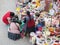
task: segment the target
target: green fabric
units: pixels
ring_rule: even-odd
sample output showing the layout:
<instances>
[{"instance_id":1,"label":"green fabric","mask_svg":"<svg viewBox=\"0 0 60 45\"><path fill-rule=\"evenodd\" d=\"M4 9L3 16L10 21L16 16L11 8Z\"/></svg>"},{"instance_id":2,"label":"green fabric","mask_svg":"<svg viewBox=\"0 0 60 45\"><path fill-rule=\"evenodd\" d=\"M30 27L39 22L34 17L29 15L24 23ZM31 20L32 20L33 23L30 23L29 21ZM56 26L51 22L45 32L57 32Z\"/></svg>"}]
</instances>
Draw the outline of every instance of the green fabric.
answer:
<instances>
[{"instance_id":1,"label":"green fabric","mask_svg":"<svg viewBox=\"0 0 60 45\"><path fill-rule=\"evenodd\" d=\"M20 32L21 32L24 26L24 22L22 20L22 24L20 26Z\"/></svg>"}]
</instances>

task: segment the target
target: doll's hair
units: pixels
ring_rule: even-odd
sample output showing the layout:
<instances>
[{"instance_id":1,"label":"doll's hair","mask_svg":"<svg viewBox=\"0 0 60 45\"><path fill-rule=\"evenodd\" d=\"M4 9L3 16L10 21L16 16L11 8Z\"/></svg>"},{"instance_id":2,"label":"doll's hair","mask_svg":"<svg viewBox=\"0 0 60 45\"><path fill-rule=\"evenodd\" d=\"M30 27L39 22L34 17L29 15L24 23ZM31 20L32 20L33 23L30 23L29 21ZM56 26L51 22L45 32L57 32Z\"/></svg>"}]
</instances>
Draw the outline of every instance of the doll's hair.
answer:
<instances>
[{"instance_id":1,"label":"doll's hair","mask_svg":"<svg viewBox=\"0 0 60 45\"><path fill-rule=\"evenodd\" d=\"M40 13L45 11L46 10L41 10Z\"/></svg>"},{"instance_id":2,"label":"doll's hair","mask_svg":"<svg viewBox=\"0 0 60 45\"><path fill-rule=\"evenodd\" d=\"M35 14L38 18L40 15L37 11Z\"/></svg>"},{"instance_id":3,"label":"doll's hair","mask_svg":"<svg viewBox=\"0 0 60 45\"><path fill-rule=\"evenodd\" d=\"M57 0L52 0L55 2L57 2Z\"/></svg>"},{"instance_id":4,"label":"doll's hair","mask_svg":"<svg viewBox=\"0 0 60 45\"><path fill-rule=\"evenodd\" d=\"M56 13L56 15L59 15L60 13L58 13L60 12Z\"/></svg>"},{"instance_id":5,"label":"doll's hair","mask_svg":"<svg viewBox=\"0 0 60 45\"><path fill-rule=\"evenodd\" d=\"M29 2L32 2L32 0L29 0Z\"/></svg>"},{"instance_id":6,"label":"doll's hair","mask_svg":"<svg viewBox=\"0 0 60 45\"><path fill-rule=\"evenodd\" d=\"M30 16L30 12L28 11L26 12L28 16Z\"/></svg>"}]
</instances>

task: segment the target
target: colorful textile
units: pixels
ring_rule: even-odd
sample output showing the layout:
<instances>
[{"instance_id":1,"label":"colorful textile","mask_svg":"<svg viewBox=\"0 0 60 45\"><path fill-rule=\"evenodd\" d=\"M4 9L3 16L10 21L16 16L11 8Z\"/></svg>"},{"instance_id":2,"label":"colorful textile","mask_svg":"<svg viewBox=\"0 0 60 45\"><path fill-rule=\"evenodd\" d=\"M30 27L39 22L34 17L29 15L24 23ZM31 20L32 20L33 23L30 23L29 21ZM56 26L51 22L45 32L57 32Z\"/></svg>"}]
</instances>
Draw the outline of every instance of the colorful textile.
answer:
<instances>
[{"instance_id":1,"label":"colorful textile","mask_svg":"<svg viewBox=\"0 0 60 45\"><path fill-rule=\"evenodd\" d=\"M9 23L7 19L8 17L11 18L10 13L10 11L8 12L3 16L2 21L6 24L8 25Z\"/></svg>"}]
</instances>

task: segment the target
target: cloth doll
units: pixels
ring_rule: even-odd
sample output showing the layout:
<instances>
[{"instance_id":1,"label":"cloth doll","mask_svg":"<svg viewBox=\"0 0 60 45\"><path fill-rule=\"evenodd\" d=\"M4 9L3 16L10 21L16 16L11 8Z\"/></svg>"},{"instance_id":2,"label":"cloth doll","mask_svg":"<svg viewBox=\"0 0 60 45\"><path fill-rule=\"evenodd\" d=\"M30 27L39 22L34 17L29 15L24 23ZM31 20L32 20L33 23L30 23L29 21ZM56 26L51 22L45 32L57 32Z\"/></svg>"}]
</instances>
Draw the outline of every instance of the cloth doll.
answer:
<instances>
[{"instance_id":1,"label":"cloth doll","mask_svg":"<svg viewBox=\"0 0 60 45\"><path fill-rule=\"evenodd\" d=\"M36 40L36 44L39 45L44 43L41 41L43 39L42 32L38 31L36 31L36 36L37 34Z\"/></svg>"},{"instance_id":2,"label":"cloth doll","mask_svg":"<svg viewBox=\"0 0 60 45\"><path fill-rule=\"evenodd\" d=\"M33 44L35 44L36 36L37 35L33 32L31 32L30 35L30 42Z\"/></svg>"},{"instance_id":3,"label":"cloth doll","mask_svg":"<svg viewBox=\"0 0 60 45\"><path fill-rule=\"evenodd\" d=\"M49 28L50 34L51 36L55 35L54 30L55 30L54 27L50 26Z\"/></svg>"},{"instance_id":4,"label":"cloth doll","mask_svg":"<svg viewBox=\"0 0 60 45\"><path fill-rule=\"evenodd\" d=\"M36 7L39 7L40 5L40 0L36 0Z\"/></svg>"},{"instance_id":5,"label":"cloth doll","mask_svg":"<svg viewBox=\"0 0 60 45\"><path fill-rule=\"evenodd\" d=\"M56 36L60 36L60 28L58 26L55 30L55 32Z\"/></svg>"}]
</instances>

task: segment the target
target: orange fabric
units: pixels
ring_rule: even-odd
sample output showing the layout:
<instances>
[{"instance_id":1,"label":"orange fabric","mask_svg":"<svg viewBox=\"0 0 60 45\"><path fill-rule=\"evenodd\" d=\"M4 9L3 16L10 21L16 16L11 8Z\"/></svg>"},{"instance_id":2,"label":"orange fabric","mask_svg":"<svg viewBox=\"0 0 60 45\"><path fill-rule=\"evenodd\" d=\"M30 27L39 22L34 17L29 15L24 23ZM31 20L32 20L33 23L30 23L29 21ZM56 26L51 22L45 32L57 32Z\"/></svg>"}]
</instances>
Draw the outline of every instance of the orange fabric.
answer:
<instances>
[{"instance_id":1,"label":"orange fabric","mask_svg":"<svg viewBox=\"0 0 60 45\"><path fill-rule=\"evenodd\" d=\"M49 27L49 30L50 32L54 32L54 28L53 27Z\"/></svg>"},{"instance_id":2,"label":"orange fabric","mask_svg":"<svg viewBox=\"0 0 60 45\"><path fill-rule=\"evenodd\" d=\"M60 44L52 44L55 45L60 45Z\"/></svg>"},{"instance_id":3,"label":"orange fabric","mask_svg":"<svg viewBox=\"0 0 60 45\"><path fill-rule=\"evenodd\" d=\"M36 0L36 7L38 7L42 4L40 4L40 0Z\"/></svg>"}]
</instances>

